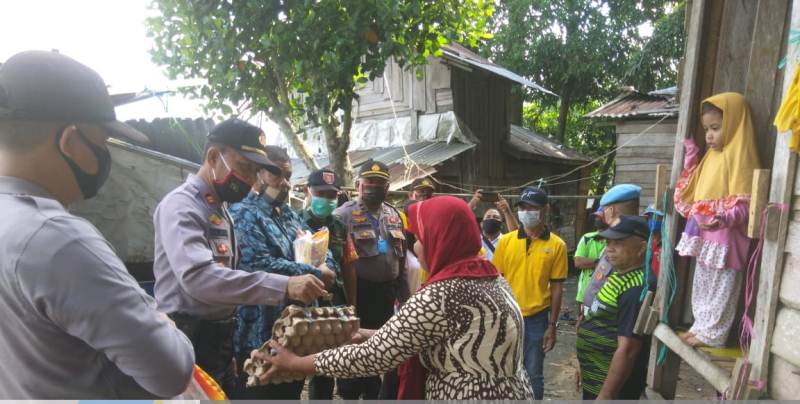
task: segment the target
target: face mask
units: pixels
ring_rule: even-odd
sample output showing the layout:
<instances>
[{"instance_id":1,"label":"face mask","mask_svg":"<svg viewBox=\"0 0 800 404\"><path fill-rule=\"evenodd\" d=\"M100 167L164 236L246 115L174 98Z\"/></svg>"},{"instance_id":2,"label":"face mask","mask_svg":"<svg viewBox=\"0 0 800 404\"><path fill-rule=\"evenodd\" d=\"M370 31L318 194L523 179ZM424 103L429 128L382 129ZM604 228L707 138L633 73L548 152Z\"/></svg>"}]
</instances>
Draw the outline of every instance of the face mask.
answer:
<instances>
[{"instance_id":1,"label":"face mask","mask_svg":"<svg viewBox=\"0 0 800 404\"><path fill-rule=\"evenodd\" d=\"M84 199L89 199L94 197L105 182L109 176L111 165L111 157L109 152L106 148L96 145L88 140L80 130L76 130L78 134L94 155L97 161L97 174L90 174L81 169L79 165L62 151L58 145L63 134L63 129L56 138L57 148L62 157L67 163L72 171Z\"/></svg>"},{"instance_id":2,"label":"face mask","mask_svg":"<svg viewBox=\"0 0 800 404\"><path fill-rule=\"evenodd\" d=\"M362 186L363 192L362 199L366 204L375 206L381 204L385 199L385 188L382 186Z\"/></svg>"},{"instance_id":3,"label":"face mask","mask_svg":"<svg viewBox=\"0 0 800 404\"><path fill-rule=\"evenodd\" d=\"M529 211L524 211L520 210L518 213L518 217L523 226L527 228L532 228L537 226L540 222L540 212L535 210Z\"/></svg>"},{"instance_id":4,"label":"face mask","mask_svg":"<svg viewBox=\"0 0 800 404\"><path fill-rule=\"evenodd\" d=\"M596 229L600 231L604 230L608 228L608 226L602 218L596 217L594 221L595 230Z\"/></svg>"},{"instance_id":5,"label":"face mask","mask_svg":"<svg viewBox=\"0 0 800 404\"><path fill-rule=\"evenodd\" d=\"M288 196L288 191L284 188L276 188L269 186L265 186L263 193L271 199L272 204L276 206L281 205L287 200Z\"/></svg>"},{"instance_id":6,"label":"face mask","mask_svg":"<svg viewBox=\"0 0 800 404\"><path fill-rule=\"evenodd\" d=\"M228 170L228 174L221 180L217 180L215 172L212 167L212 174L214 181L214 187L217 194L222 201L230 203L240 202L248 193L251 187L240 175L230 168L222 154L219 155L223 163Z\"/></svg>"},{"instance_id":7,"label":"face mask","mask_svg":"<svg viewBox=\"0 0 800 404\"><path fill-rule=\"evenodd\" d=\"M659 233L661 229L662 222L658 220L650 219L648 220L648 224L651 233Z\"/></svg>"},{"instance_id":8,"label":"face mask","mask_svg":"<svg viewBox=\"0 0 800 404\"><path fill-rule=\"evenodd\" d=\"M496 234L501 230L502 222L496 219L485 219L481 222L481 226L484 233L489 234Z\"/></svg>"},{"instance_id":9,"label":"face mask","mask_svg":"<svg viewBox=\"0 0 800 404\"><path fill-rule=\"evenodd\" d=\"M337 206L337 201L334 199L329 199L320 197L312 196L311 199L310 209L314 215L320 218L325 218L331 215Z\"/></svg>"}]
</instances>

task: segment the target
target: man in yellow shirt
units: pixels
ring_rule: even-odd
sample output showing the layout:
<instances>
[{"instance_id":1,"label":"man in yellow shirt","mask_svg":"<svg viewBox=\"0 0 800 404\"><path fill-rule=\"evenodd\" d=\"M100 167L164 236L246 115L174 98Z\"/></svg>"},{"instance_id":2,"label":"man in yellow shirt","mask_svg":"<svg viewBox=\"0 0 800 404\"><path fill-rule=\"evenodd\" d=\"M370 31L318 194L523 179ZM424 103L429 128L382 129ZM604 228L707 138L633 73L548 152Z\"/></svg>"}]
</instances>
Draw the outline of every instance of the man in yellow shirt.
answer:
<instances>
[{"instance_id":1,"label":"man in yellow shirt","mask_svg":"<svg viewBox=\"0 0 800 404\"><path fill-rule=\"evenodd\" d=\"M502 236L494 252L493 263L509 283L524 317L525 334L524 341L524 364L534 391L534 399L541 400L544 392L543 363L545 354L554 347L556 340L557 319L560 311L562 295L562 282L566 279L568 270L566 245L563 240L549 230L545 224L549 206L547 193L541 189L534 187L527 187L521 192L520 200L517 204L520 227L517 232L511 232Z\"/></svg>"}]
</instances>

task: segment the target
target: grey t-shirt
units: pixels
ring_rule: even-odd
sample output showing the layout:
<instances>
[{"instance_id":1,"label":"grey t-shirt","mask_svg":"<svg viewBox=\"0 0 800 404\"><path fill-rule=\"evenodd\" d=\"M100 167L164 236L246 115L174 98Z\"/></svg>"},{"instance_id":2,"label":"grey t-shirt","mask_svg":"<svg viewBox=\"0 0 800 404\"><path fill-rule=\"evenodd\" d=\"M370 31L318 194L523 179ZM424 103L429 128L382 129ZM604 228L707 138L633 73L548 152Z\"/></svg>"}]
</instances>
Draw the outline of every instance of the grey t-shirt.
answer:
<instances>
[{"instance_id":1,"label":"grey t-shirt","mask_svg":"<svg viewBox=\"0 0 800 404\"><path fill-rule=\"evenodd\" d=\"M0 315L3 323L0 336L0 399L96 399L173 397L184 391L193 372L194 356L191 344L183 333L169 323L165 316L156 311L154 300L139 287L102 235L87 221L70 214L41 188L29 182L11 177L0 177L0 212L4 212L0 225Z\"/></svg>"}]
</instances>

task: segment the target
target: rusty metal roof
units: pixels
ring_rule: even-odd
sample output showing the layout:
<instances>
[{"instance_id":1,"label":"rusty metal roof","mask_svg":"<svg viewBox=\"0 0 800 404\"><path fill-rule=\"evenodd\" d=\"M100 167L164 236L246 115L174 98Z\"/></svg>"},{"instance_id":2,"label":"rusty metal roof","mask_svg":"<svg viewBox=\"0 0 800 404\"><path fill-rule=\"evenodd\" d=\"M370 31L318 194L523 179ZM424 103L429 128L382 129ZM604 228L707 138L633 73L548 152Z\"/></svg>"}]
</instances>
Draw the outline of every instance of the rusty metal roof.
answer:
<instances>
[{"instance_id":1,"label":"rusty metal roof","mask_svg":"<svg viewBox=\"0 0 800 404\"><path fill-rule=\"evenodd\" d=\"M476 146L475 144L471 144L455 142L420 142L406 145L404 152L403 147L391 147L352 151L348 152L353 168L353 172L357 172L359 167L367 161L371 159L383 162L389 167L390 175L390 190L400 189L408 185L416 179L437 172L436 166ZM305 183L310 172L300 159L292 159L293 168L292 183L300 186ZM329 163L327 156L316 158L322 167L328 167ZM405 158L407 152L409 159Z\"/></svg>"},{"instance_id":2,"label":"rusty metal roof","mask_svg":"<svg viewBox=\"0 0 800 404\"><path fill-rule=\"evenodd\" d=\"M558 96L555 93L501 66L494 63L463 46L457 43L452 43L442 47L442 57L446 60L456 61L456 66L460 63L479 68L500 76L529 88L555 96Z\"/></svg>"},{"instance_id":3,"label":"rusty metal roof","mask_svg":"<svg viewBox=\"0 0 800 404\"><path fill-rule=\"evenodd\" d=\"M678 115L678 105L676 99L676 88L672 87L667 89L657 90L646 94L633 90L627 90L612 100L584 116L588 118L605 119L637 119Z\"/></svg>"},{"instance_id":4,"label":"rusty metal roof","mask_svg":"<svg viewBox=\"0 0 800 404\"><path fill-rule=\"evenodd\" d=\"M566 164L578 164L591 161L590 158L576 151L554 141L542 135L538 134L520 126L512 124L509 140L507 143L510 148L528 155L538 156L562 161Z\"/></svg>"}]
</instances>

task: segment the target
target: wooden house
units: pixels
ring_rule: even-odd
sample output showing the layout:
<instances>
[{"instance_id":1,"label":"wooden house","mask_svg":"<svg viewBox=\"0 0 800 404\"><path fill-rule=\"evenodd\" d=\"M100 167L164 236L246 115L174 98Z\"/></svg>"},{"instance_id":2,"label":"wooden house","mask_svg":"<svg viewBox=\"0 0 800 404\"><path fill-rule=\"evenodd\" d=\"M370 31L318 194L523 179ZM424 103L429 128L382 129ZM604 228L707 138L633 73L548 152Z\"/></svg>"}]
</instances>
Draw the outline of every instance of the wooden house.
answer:
<instances>
[{"instance_id":1,"label":"wooden house","mask_svg":"<svg viewBox=\"0 0 800 404\"><path fill-rule=\"evenodd\" d=\"M684 152L681 143L687 136L693 136L701 148L705 147L699 120L701 101L708 96L725 91L735 91L744 94L750 103L760 157L764 170L758 170L754 175L749 234L763 243L757 272L750 286L754 297L750 311L754 318L752 341L737 360L728 366L714 352L692 349L676 336L675 330L690 322L691 264L664 248L658 287L653 304L640 315L645 331L654 334L648 374L648 398L674 398L681 361L693 368L727 399L750 399L764 397L781 400L800 398L800 349L797 340L800 336L800 242L800 186L796 181L798 168L797 155L788 149L789 133L776 133L773 120L798 67L797 46L789 41L790 33L800 29L800 0L717 1L713 0L690 0L687 5L685 56L682 63L678 91L680 109L675 134L675 142L670 179L655 191L671 195L681 167ZM668 203L665 226L668 245L674 246L683 224ZM659 364L656 358L663 345L669 348L665 361ZM674 259L675 270L665 269L664 263ZM780 60L788 54L786 67L780 67ZM762 213L766 213L766 221L760 221Z\"/></svg>"},{"instance_id":2,"label":"wooden house","mask_svg":"<svg viewBox=\"0 0 800 404\"><path fill-rule=\"evenodd\" d=\"M614 170L614 184L631 183L642 186L641 203L643 207L654 203L654 191L657 165L665 165L671 167L677 121L678 107L676 100L677 87L672 87L645 93L630 89L625 90L620 95L586 115L586 117L614 127L617 147Z\"/></svg>"},{"instance_id":3,"label":"wooden house","mask_svg":"<svg viewBox=\"0 0 800 404\"><path fill-rule=\"evenodd\" d=\"M522 86L531 91L549 91L457 44L445 46L441 58L431 58L419 80L414 72L389 62L382 76L368 83L358 91L358 100L354 108L354 121L349 152L354 170L370 157L389 164L391 172L391 189L403 189L420 176L431 175L441 184L439 192L470 194L477 189L500 191L508 195L517 195L521 185L545 179L549 191L554 197L555 214L550 224L560 232L570 246L575 245L575 234L582 233L585 201L574 197L587 194L589 181L580 179L586 177L589 169L581 168L591 160L577 152L521 127L522 101L512 91L513 86ZM313 152L317 153L320 165L327 165L323 135L319 129L307 130L305 141ZM308 172L300 160L295 160L293 183L303 184Z\"/></svg>"}]
</instances>

